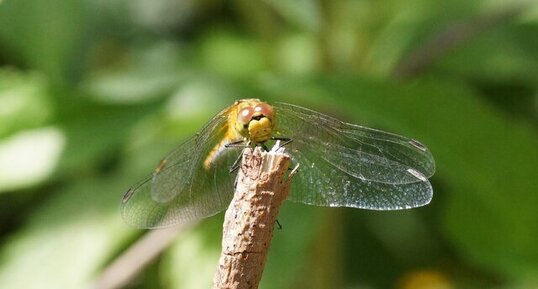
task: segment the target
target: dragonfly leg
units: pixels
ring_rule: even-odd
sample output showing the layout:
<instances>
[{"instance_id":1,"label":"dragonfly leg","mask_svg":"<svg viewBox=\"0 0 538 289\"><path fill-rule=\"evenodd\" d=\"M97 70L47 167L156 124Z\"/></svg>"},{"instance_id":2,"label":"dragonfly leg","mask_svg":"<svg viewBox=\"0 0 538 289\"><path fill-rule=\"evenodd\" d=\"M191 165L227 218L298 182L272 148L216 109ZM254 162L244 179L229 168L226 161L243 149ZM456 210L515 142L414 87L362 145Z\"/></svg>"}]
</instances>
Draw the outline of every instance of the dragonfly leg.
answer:
<instances>
[{"instance_id":1,"label":"dragonfly leg","mask_svg":"<svg viewBox=\"0 0 538 289\"><path fill-rule=\"evenodd\" d=\"M278 140L283 142L281 143L279 148L282 147L286 146L287 145L292 142L293 142L293 139L288 137L271 137L272 140Z\"/></svg>"},{"instance_id":2,"label":"dragonfly leg","mask_svg":"<svg viewBox=\"0 0 538 289\"><path fill-rule=\"evenodd\" d=\"M244 140L245 139L241 139L225 144L224 146L227 148L245 148L249 146L249 143Z\"/></svg>"},{"instance_id":3,"label":"dragonfly leg","mask_svg":"<svg viewBox=\"0 0 538 289\"><path fill-rule=\"evenodd\" d=\"M238 158L237 158L229 169L229 172L230 174L237 170L240 166L240 164L243 154L243 152L241 152L238 156Z\"/></svg>"},{"instance_id":4,"label":"dragonfly leg","mask_svg":"<svg viewBox=\"0 0 538 289\"><path fill-rule=\"evenodd\" d=\"M276 219L277 227L278 230L281 230L282 228L282 226L278 220L279 219Z\"/></svg>"},{"instance_id":5,"label":"dragonfly leg","mask_svg":"<svg viewBox=\"0 0 538 289\"><path fill-rule=\"evenodd\" d=\"M238 179L236 175L233 186L234 192L236 190L238 181Z\"/></svg>"}]
</instances>

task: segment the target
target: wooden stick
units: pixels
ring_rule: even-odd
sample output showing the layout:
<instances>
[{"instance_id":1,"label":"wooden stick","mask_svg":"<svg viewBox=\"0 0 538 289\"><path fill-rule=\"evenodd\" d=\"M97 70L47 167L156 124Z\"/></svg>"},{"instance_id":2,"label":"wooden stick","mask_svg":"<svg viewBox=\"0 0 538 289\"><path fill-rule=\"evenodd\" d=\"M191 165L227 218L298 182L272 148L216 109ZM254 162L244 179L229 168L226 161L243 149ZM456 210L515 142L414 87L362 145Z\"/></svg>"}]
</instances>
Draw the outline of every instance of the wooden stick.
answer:
<instances>
[{"instance_id":1,"label":"wooden stick","mask_svg":"<svg viewBox=\"0 0 538 289\"><path fill-rule=\"evenodd\" d=\"M264 267L268 250L271 242L274 226L280 206L288 195L291 178L296 170L293 170L286 178L286 173L291 162L290 156L285 153L283 148L269 152L264 152L257 146L253 152L251 148L244 149L241 167L238 173L234 197L226 213L223 228L222 251L214 281L213 289L257 289L260 281Z\"/></svg>"}]
</instances>

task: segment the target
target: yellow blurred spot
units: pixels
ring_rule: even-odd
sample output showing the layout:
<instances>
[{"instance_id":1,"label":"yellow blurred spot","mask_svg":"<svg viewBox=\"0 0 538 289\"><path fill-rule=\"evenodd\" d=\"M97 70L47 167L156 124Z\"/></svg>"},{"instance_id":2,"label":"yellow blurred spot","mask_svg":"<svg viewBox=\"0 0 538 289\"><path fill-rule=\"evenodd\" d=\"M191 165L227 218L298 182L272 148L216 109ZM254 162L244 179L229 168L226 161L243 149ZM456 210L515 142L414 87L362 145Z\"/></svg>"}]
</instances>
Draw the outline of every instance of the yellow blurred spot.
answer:
<instances>
[{"instance_id":1,"label":"yellow blurred spot","mask_svg":"<svg viewBox=\"0 0 538 289\"><path fill-rule=\"evenodd\" d=\"M415 271L407 274L402 277L398 282L396 288L403 289L451 289L455 288L448 278L442 273L438 271L432 270L423 270L421 271Z\"/></svg>"}]
</instances>

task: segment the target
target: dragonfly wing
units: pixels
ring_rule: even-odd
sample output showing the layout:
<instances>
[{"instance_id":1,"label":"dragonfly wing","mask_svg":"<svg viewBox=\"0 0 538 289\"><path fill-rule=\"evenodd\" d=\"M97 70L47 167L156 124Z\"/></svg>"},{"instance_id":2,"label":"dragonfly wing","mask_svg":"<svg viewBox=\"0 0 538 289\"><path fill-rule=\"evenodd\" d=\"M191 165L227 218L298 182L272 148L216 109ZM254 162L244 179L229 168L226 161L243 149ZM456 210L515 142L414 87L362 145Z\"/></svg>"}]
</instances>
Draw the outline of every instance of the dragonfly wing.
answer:
<instances>
[{"instance_id":1,"label":"dragonfly wing","mask_svg":"<svg viewBox=\"0 0 538 289\"><path fill-rule=\"evenodd\" d=\"M182 144L163 159L153 174L133 187L125 193L122 203L122 214L127 223L137 227L146 228L165 227L185 223L213 215L225 209L233 197L233 184L235 176L229 173L229 168L240 153L237 149L229 148L221 151L208 168L204 166L204 162L215 146L221 144L227 133L227 108L215 117L196 135Z\"/></svg>"},{"instance_id":2,"label":"dragonfly wing","mask_svg":"<svg viewBox=\"0 0 538 289\"><path fill-rule=\"evenodd\" d=\"M361 149L363 149L376 159L382 164L386 163L391 165L389 166L380 165L381 173L385 173L391 176L391 171L405 169L405 171L412 169L420 173L428 179L435 173L435 162L433 157L428 148L416 140L394 134L347 123L341 123L339 130L349 138L361 144ZM414 182L410 179L403 177L398 181L394 179L383 180L383 176L380 181L391 183Z\"/></svg>"},{"instance_id":3,"label":"dragonfly wing","mask_svg":"<svg viewBox=\"0 0 538 289\"><path fill-rule=\"evenodd\" d=\"M290 137L294 140L290 146L292 157L302 166L293 185L297 188L291 191L290 200L322 206L342 206L384 210L414 207L426 204L431 200L432 190L427 178L432 175L435 167L433 158L427 148L414 140L388 133L342 122L317 112L293 105L278 103L275 107L278 112L278 135Z\"/></svg>"},{"instance_id":4,"label":"dragonfly wing","mask_svg":"<svg viewBox=\"0 0 538 289\"><path fill-rule=\"evenodd\" d=\"M301 153L292 152L294 160L300 163L299 171L293 180L289 200L313 205L335 207L350 207L379 210L392 210L417 207L429 203L432 197L432 188L427 179L413 183L399 184L388 184L360 179L345 172L319 157L314 151L301 149Z\"/></svg>"}]
</instances>

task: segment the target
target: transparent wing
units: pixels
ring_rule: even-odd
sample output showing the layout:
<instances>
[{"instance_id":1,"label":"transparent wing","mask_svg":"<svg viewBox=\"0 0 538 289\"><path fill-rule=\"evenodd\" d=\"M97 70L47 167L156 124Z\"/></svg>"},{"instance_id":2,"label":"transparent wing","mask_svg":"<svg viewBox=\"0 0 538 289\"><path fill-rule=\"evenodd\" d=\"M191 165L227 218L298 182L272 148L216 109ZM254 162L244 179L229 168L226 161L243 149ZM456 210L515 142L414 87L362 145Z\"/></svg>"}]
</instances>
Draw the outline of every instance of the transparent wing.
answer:
<instances>
[{"instance_id":1,"label":"transparent wing","mask_svg":"<svg viewBox=\"0 0 538 289\"><path fill-rule=\"evenodd\" d=\"M215 146L221 143L226 137L227 129L227 108L211 120L199 133L179 146L163 159L153 174L130 189L125 194L122 201L122 216L127 223L140 228L150 228L165 227L184 223L213 215L225 209L233 198L233 183L236 175L229 173L229 168L240 153L237 149L229 148L221 150L208 169L204 167L204 161Z\"/></svg>"},{"instance_id":2,"label":"transparent wing","mask_svg":"<svg viewBox=\"0 0 538 289\"><path fill-rule=\"evenodd\" d=\"M428 204L432 196L432 189L428 179L436 170L432 155L426 147L415 140L396 135L343 122L317 112L301 107L278 102L275 106L278 119L278 135L294 139L290 145L291 155L300 165L300 170L293 182L290 200L319 206L341 206L383 210L410 208Z\"/></svg>"}]
</instances>

